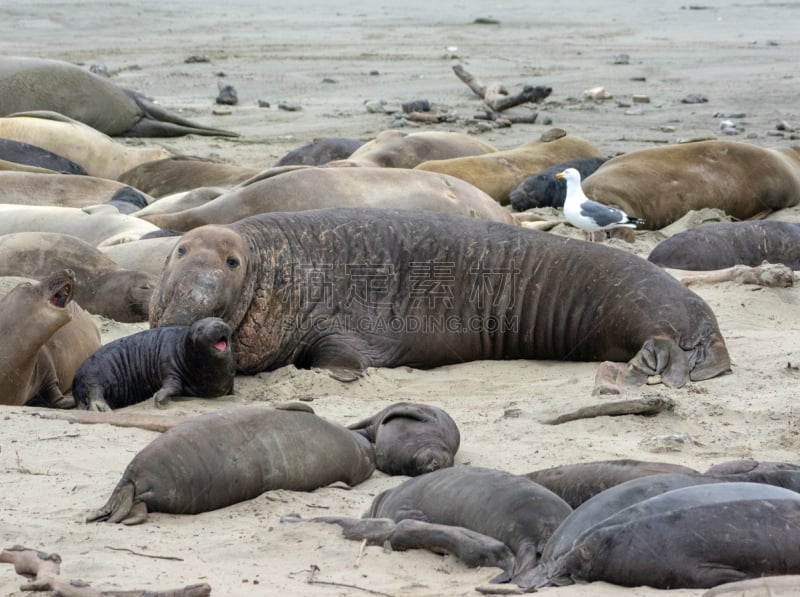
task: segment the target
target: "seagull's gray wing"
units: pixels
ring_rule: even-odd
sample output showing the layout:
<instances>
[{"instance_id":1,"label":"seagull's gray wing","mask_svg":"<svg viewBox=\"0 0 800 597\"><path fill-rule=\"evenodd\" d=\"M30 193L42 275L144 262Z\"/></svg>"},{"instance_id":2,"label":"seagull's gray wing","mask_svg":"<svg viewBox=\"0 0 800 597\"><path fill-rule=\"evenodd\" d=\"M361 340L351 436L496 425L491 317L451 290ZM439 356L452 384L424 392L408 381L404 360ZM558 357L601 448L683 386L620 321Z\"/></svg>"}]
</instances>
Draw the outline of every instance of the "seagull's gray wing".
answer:
<instances>
[{"instance_id":1,"label":"seagull's gray wing","mask_svg":"<svg viewBox=\"0 0 800 597\"><path fill-rule=\"evenodd\" d=\"M598 226L603 227L614 224L626 222L628 217L619 210L612 208L591 200L587 200L580 204L581 211L581 215L593 219Z\"/></svg>"}]
</instances>

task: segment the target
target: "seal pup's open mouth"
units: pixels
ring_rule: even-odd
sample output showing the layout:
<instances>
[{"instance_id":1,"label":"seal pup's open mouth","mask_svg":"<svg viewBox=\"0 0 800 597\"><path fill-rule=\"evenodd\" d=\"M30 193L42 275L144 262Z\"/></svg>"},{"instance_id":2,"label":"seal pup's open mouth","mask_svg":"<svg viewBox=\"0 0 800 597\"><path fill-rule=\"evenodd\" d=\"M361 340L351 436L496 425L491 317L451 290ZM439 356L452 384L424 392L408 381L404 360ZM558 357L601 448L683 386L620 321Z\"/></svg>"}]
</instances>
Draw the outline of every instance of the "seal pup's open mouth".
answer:
<instances>
[{"instance_id":1,"label":"seal pup's open mouth","mask_svg":"<svg viewBox=\"0 0 800 597\"><path fill-rule=\"evenodd\" d=\"M228 340L226 336L223 336L213 345L215 349L221 352L224 352L228 350L229 346Z\"/></svg>"}]
</instances>

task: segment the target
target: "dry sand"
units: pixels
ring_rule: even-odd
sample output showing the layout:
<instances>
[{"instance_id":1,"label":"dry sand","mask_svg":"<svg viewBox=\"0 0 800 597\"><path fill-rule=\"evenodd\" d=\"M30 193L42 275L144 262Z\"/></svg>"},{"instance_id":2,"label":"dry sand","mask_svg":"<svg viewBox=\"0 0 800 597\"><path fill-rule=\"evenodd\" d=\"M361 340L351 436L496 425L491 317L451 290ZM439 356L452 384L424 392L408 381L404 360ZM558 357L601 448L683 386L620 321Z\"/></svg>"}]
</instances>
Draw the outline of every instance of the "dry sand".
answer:
<instances>
[{"instance_id":1,"label":"dry sand","mask_svg":"<svg viewBox=\"0 0 800 597\"><path fill-rule=\"evenodd\" d=\"M199 138L129 140L248 166L269 166L287 151L319 136L346 136L369 139L391 124L393 115L367 113L363 102L382 99L395 106L412 99L428 98L437 110L472 116L479 103L450 71L458 61L486 82L499 79L515 91L524 83L550 85L554 90L535 124L481 132L481 138L503 149L537 138L547 127L544 118L612 154L684 139L719 135L720 115L746 114L736 120L744 131L733 139L775 148L792 143L788 135L772 136L779 120L800 126L797 110L798 4L710 0L703 8L672 0L650 2L475 2L288 2L231 0L217 3L28 0L0 5L0 49L4 54L29 55L106 65L117 83L142 90L169 107L201 122L242 132L241 139ZM626 457L667 461L699 468L740 457L797 462L800 438L796 401L800 288L774 289L725 284L696 288L715 310L733 361L733 374L673 390L658 385L629 391L625 396L662 395L676 400L676 411L652 418L624 417L583 420L552 428L539 421L599 401L591 394L596 364L524 361L470 363L431 370L372 369L357 383L343 385L322 372L287 369L237 379L236 396L214 401L181 401L168 412L189 414L254 401L276 403L307 395L318 414L348 424L397 400L429 402L445 408L459 424L464 441L456 463L502 468L519 474L557 464ZM425 552L389 553L342 539L336 527L280 524L285 513L361 515L376 493L402 481L379 473L352 491L328 488L311 493L276 491L226 509L194 516L152 515L150 523L135 527L83 523L86 514L104 503L131 458L156 435L150 432L37 419L36 409L4 408L0 441L0 547L21 544L62 555L62 574L108 588L170 588L205 580L217 595L470 595L498 571L468 569L455 559ZM544 590L555 595L657 595L657 590L597 584ZM241 101L226 117L212 114L219 79L236 87ZM656 452L644 445L651 437L685 433L692 439L677 451ZM639 233L633 245L614 240L614 245L644 255L660 239L658 233ZM0 566L0 594L17 595L21 580L8 565ZM603 85L615 99L600 103L582 101L583 89ZM105 341L144 327L101 322ZM706 94L707 104L682 104L688 93ZM279 102L300 103L302 110L292 112L276 109ZM315 579L341 585L307 583L310 566L319 567ZM441 130L472 130L474 125L461 120ZM210 63L184 64L189 55L206 55ZM650 104L632 104L633 94L648 94ZM497 25L472 24L480 16L498 19ZM155 559L112 548L181 559ZM613 64L620 54L628 54L630 64ZM578 236L575 230L561 226L554 232ZM798 220L796 208L778 216ZM673 591L696 596L702 591Z\"/></svg>"}]
</instances>

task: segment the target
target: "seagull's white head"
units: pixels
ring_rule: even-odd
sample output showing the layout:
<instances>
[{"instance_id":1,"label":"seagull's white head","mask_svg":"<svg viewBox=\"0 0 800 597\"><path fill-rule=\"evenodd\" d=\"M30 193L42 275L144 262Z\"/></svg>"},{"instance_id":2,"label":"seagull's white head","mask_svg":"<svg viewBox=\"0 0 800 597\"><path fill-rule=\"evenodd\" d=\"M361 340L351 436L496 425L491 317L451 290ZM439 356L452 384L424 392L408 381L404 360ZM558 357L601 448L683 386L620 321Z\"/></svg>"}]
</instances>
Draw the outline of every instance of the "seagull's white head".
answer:
<instances>
[{"instance_id":1,"label":"seagull's white head","mask_svg":"<svg viewBox=\"0 0 800 597\"><path fill-rule=\"evenodd\" d=\"M575 183L579 185L581 180L581 176L579 171L574 168L568 168L563 171L554 175L559 179L565 179L568 184Z\"/></svg>"}]
</instances>

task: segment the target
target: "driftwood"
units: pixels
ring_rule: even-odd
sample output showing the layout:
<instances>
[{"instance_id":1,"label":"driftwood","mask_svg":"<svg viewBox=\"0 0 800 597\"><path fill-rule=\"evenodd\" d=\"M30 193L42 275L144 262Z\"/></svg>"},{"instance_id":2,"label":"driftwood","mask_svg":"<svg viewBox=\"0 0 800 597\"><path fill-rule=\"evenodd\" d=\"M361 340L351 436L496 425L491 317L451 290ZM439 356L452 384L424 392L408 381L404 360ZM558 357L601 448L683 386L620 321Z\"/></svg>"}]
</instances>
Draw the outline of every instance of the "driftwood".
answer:
<instances>
[{"instance_id":1,"label":"driftwood","mask_svg":"<svg viewBox=\"0 0 800 597\"><path fill-rule=\"evenodd\" d=\"M205 583L189 585L179 589L160 591L138 590L100 590L90 587L88 583L81 580L69 580L60 576L61 557L57 554L51 554L16 545L0 552L0 563L12 563L17 574L28 577L34 577L31 581L20 586L21 591L52 591L62 597L206 597L211 594L211 587Z\"/></svg>"},{"instance_id":2,"label":"driftwood","mask_svg":"<svg viewBox=\"0 0 800 597\"><path fill-rule=\"evenodd\" d=\"M758 266L752 267L744 265L738 265L719 270L694 272L682 270L675 270L674 274L678 276L681 283L685 286L701 284L712 284L731 281L743 284L751 284L761 286L786 288L794 285L794 271L784 264L772 264L765 262Z\"/></svg>"},{"instance_id":3,"label":"driftwood","mask_svg":"<svg viewBox=\"0 0 800 597\"><path fill-rule=\"evenodd\" d=\"M524 103L537 103L549 96L552 91L551 87L525 85L520 93L510 95L506 87L499 82L495 82L485 85L473 75L465 70L462 64L453 66L453 70L457 77L469 87L477 96L481 98L487 108L486 115L483 119L494 121L498 119L498 113ZM499 117L506 118L511 122L520 122L527 123L536 121L535 114L532 121L521 117Z\"/></svg>"},{"instance_id":4,"label":"driftwood","mask_svg":"<svg viewBox=\"0 0 800 597\"><path fill-rule=\"evenodd\" d=\"M72 423L89 424L106 424L121 427L133 427L158 432L165 432L188 418L185 416L161 415L133 412L102 412L78 410L54 410L50 412L33 413L34 415L44 419L66 420Z\"/></svg>"},{"instance_id":5,"label":"driftwood","mask_svg":"<svg viewBox=\"0 0 800 597\"><path fill-rule=\"evenodd\" d=\"M654 396L635 399L609 402L582 408L570 413L565 414L549 420L542 421L543 424L556 425L576 420L601 416L616 416L633 414L642 415L654 415L666 410L672 410L675 404L671 399Z\"/></svg>"}]
</instances>

